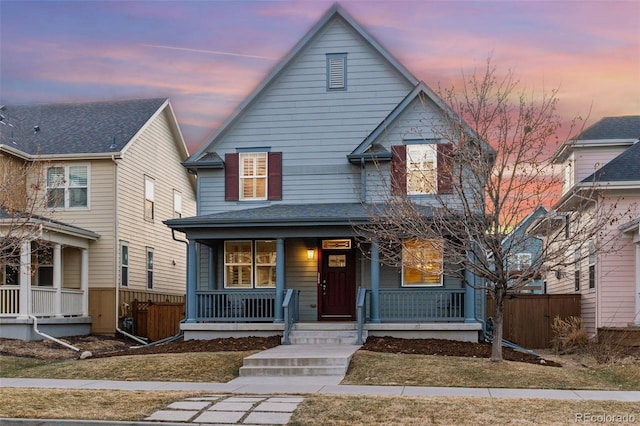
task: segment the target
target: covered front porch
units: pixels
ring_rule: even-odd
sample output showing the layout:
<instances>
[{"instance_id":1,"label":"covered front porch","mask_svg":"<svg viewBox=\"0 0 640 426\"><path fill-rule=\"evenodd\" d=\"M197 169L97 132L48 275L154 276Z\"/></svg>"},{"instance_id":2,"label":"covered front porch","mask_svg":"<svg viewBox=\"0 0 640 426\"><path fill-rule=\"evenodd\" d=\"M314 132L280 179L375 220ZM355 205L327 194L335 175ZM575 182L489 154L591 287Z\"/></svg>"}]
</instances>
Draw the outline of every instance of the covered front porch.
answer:
<instances>
[{"instance_id":1,"label":"covered front porch","mask_svg":"<svg viewBox=\"0 0 640 426\"><path fill-rule=\"evenodd\" d=\"M291 330L312 324L329 330L334 322L356 330L358 342L370 335L409 337L433 337L477 341L482 327L482 299L474 287L465 285L464 281L475 283L475 277L469 274L464 280L447 272L456 267L441 260L444 269L433 283L407 285L406 272L402 268L385 265L380 261L378 244L375 239L364 241L356 235L352 225L368 221L368 214L360 204L332 205L280 205L167 221L169 226L186 234L188 241L186 320L181 326L187 340L224 337L281 335L286 344Z\"/></svg>"},{"instance_id":2,"label":"covered front porch","mask_svg":"<svg viewBox=\"0 0 640 426\"><path fill-rule=\"evenodd\" d=\"M89 260L89 243L97 239L98 235L90 231L53 221L43 221L37 233L28 238L14 239L12 243L16 246L12 251L3 257L0 274L0 337L27 340L43 340L43 334L55 337L59 337L89 334L91 322L88 312ZM3 236L5 240L12 237Z\"/></svg>"}]
</instances>

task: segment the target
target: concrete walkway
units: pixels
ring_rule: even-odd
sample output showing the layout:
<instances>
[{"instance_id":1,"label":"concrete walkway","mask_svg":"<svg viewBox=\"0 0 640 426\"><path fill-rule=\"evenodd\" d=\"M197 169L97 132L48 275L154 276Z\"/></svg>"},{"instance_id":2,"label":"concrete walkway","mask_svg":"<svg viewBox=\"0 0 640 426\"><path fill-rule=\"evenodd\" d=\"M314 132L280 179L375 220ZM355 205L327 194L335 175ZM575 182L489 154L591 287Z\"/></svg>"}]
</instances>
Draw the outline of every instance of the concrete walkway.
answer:
<instances>
[{"instance_id":1,"label":"concrete walkway","mask_svg":"<svg viewBox=\"0 0 640 426\"><path fill-rule=\"evenodd\" d=\"M0 388L47 388L161 391L204 391L212 394L174 402L139 422L88 421L51 419L0 419L1 425L14 426L141 425L171 426L184 425L282 425L287 424L298 405L308 394L332 394L413 397L419 396L434 397L440 396L506 398L533 398L575 400L610 400L632 402L640 402L640 391L613 391L479 388L393 386L340 385L344 376L290 376L286 377L239 377L227 383L161 382L91 380L72 380L9 378L0 378Z\"/></svg>"}]
</instances>

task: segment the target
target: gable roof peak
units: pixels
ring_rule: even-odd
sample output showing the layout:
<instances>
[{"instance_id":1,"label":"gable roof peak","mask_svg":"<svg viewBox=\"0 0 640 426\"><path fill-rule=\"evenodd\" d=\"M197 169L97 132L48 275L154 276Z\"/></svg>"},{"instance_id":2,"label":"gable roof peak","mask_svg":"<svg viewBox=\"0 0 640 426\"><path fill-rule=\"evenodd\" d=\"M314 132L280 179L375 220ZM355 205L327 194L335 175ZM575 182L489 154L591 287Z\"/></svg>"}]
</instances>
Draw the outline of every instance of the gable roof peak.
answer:
<instances>
[{"instance_id":1,"label":"gable roof peak","mask_svg":"<svg viewBox=\"0 0 640 426\"><path fill-rule=\"evenodd\" d=\"M386 60L409 84L414 85L418 83L418 79L396 59L372 36L338 3L334 3L324 14L307 32L272 70L267 76L218 128L212 132L192 155L188 161L192 161L200 157L214 145L244 114L284 71L305 49L326 26L335 19L340 19L353 29L357 34Z\"/></svg>"}]
</instances>

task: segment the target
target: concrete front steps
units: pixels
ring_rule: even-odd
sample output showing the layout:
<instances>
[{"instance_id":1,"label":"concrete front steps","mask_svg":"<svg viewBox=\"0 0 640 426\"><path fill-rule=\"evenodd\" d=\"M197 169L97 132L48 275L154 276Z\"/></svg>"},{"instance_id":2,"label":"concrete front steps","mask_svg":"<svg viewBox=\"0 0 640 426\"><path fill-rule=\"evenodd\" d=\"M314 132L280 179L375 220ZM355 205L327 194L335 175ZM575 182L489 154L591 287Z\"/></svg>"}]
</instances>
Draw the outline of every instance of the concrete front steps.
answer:
<instances>
[{"instance_id":1,"label":"concrete front steps","mask_svg":"<svg viewBox=\"0 0 640 426\"><path fill-rule=\"evenodd\" d=\"M360 346L355 344L357 337L357 329L354 323L297 323L289 336L291 344L275 347L244 358L243 365L240 369L240 376L344 376L347 371L351 357Z\"/></svg>"}]
</instances>

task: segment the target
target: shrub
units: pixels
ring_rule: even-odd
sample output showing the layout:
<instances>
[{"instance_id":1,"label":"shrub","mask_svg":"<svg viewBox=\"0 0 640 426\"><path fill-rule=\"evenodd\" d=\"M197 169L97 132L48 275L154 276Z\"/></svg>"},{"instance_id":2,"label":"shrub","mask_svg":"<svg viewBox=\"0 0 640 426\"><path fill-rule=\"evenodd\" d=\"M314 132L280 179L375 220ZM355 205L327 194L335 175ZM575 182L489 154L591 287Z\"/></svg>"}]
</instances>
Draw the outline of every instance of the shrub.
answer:
<instances>
[{"instance_id":1,"label":"shrub","mask_svg":"<svg viewBox=\"0 0 640 426\"><path fill-rule=\"evenodd\" d=\"M554 336L552 340L553 348L557 353L565 354L574 352L579 349L586 347L589 342L589 337L583 326L582 317L570 316L565 319L563 319L557 316L553 319L552 328Z\"/></svg>"}]
</instances>

